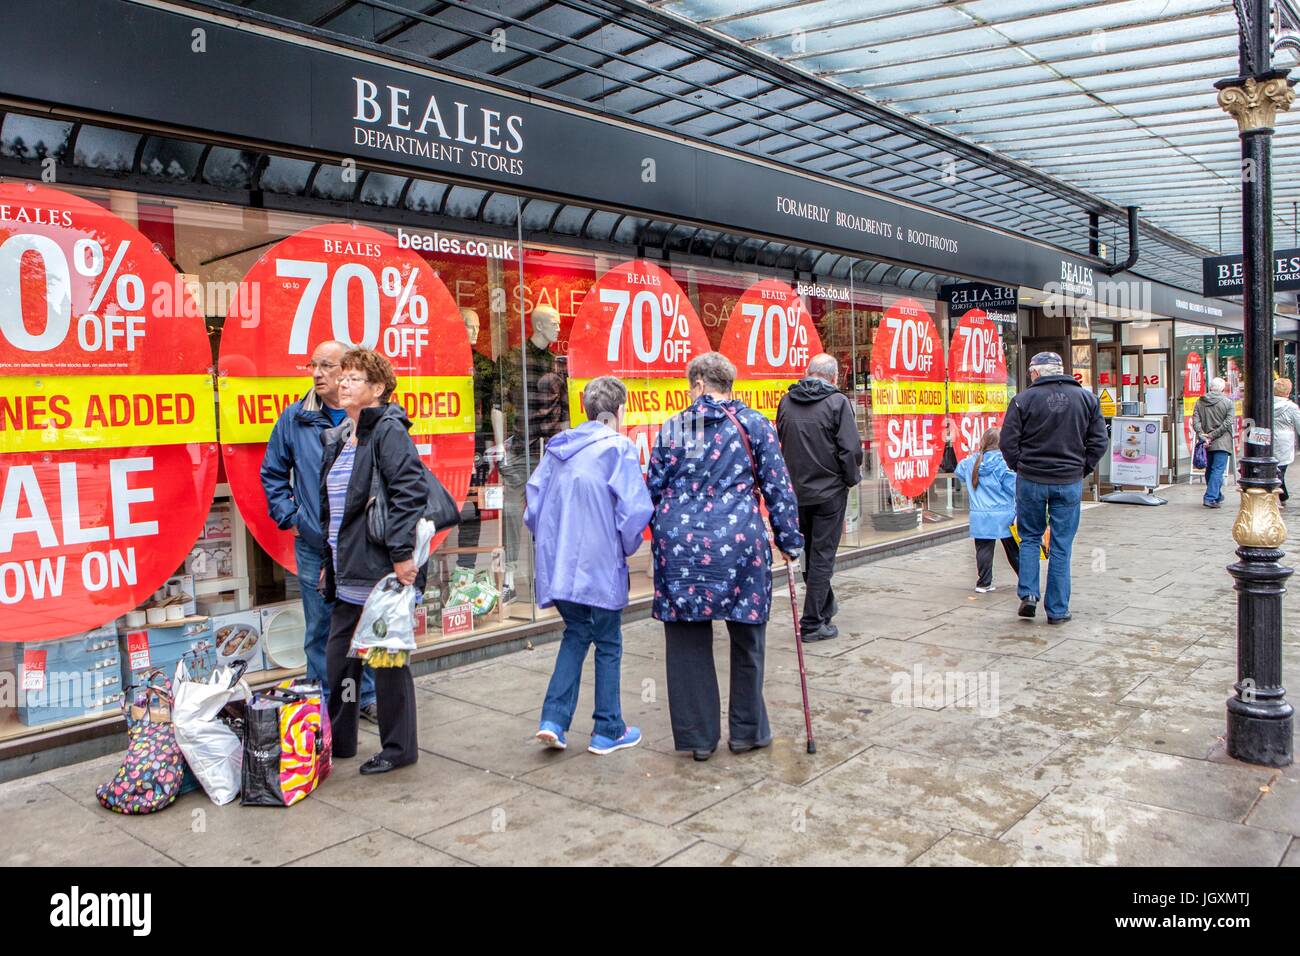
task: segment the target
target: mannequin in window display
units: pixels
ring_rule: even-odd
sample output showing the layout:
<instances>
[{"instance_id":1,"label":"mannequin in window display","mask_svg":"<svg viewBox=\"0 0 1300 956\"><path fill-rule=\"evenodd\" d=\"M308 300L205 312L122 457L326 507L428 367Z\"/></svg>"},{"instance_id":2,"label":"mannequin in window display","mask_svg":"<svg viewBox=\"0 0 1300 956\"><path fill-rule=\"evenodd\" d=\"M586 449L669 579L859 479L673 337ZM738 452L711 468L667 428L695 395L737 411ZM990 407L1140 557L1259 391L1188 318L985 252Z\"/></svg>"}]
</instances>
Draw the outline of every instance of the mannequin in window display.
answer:
<instances>
[{"instance_id":1,"label":"mannequin in window display","mask_svg":"<svg viewBox=\"0 0 1300 956\"><path fill-rule=\"evenodd\" d=\"M481 322L477 310L466 307L460 309L473 357L474 387L475 441L474 472L471 483L473 488L480 488L487 484L495 457L499 452L503 438L503 419L497 406L500 401L495 394L499 378L497 364L475 348L481 331ZM481 539L481 509L477 504L467 503L458 532L457 546L464 548L478 547ZM475 567L479 555L472 553L458 555L458 565L462 567Z\"/></svg>"},{"instance_id":2,"label":"mannequin in window display","mask_svg":"<svg viewBox=\"0 0 1300 956\"><path fill-rule=\"evenodd\" d=\"M559 337L560 315L552 306L538 304L529 316L530 335L521 350L512 350L503 357L501 369L505 407L501 409L506 439L501 474L505 490L504 534L506 563L503 602L516 597L515 573L521 560L528 562L528 549L523 546L524 489L533 468L537 467L546 443L569 427L566 365L551 350L551 346Z\"/></svg>"}]
</instances>

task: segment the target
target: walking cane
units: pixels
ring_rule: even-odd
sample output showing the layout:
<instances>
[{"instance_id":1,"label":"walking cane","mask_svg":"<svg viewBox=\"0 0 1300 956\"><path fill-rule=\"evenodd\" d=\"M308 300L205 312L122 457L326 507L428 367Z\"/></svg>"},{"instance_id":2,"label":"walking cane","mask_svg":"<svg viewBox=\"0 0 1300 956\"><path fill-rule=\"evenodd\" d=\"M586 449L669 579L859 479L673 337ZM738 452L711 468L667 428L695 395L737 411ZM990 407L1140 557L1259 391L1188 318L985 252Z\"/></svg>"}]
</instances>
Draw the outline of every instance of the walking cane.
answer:
<instances>
[{"instance_id":1,"label":"walking cane","mask_svg":"<svg viewBox=\"0 0 1300 956\"><path fill-rule=\"evenodd\" d=\"M794 567L787 556L786 563L797 655L801 682L802 697L806 731L807 753L816 754L816 747L812 728L808 694L805 663L802 647L801 633L794 577Z\"/></svg>"}]
</instances>

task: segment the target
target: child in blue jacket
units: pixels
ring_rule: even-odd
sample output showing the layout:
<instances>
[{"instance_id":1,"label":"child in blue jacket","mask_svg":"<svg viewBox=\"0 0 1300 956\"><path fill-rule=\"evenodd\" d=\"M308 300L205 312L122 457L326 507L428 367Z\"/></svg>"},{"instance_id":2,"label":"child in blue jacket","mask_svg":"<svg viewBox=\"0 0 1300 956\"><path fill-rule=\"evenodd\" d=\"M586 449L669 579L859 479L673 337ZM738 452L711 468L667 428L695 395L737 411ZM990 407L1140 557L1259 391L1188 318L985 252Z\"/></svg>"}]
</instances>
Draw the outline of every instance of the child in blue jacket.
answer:
<instances>
[{"instance_id":1,"label":"child in blue jacket","mask_svg":"<svg viewBox=\"0 0 1300 956\"><path fill-rule=\"evenodd\" d=\"M969 455L958 464L955 473L966 485L970 504L970 535L975 540L978 576L975 592L982 593L993 591L992 568L996 542L1000 540L1012 570L1019 574L1018 547L1009 530L1016 517L1016 475L1007 466L998 448L1000 428L994 427L984 431L977 454Z\"/></svg>"}]
</instances>

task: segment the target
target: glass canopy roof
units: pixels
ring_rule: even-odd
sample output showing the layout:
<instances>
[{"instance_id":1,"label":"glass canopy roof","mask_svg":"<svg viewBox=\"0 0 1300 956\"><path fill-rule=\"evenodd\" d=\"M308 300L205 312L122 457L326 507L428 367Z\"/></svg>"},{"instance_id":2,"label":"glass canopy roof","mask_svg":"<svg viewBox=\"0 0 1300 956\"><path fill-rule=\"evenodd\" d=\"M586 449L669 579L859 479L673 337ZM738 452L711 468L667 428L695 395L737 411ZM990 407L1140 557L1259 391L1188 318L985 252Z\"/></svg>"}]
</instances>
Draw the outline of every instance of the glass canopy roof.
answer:
<instances>
[{"instance_id":1,"label":"glass canopy roof","mask_svg":"<svg viewBox=\"0 0 1300 956\"><path fill-rule=\"evenodd\" d=\"M649 0L651 6L684 17L811 75L1041 171L1117 205L1140 205L1142 219L1215 253L1241 251L1239 144L1235 122L1217 106L1213 81L1237 75L1237 22L1229 0L720 0ZM1274 226L1276 246L1300 245L1300 109L1278 117L1274 142ZM1295 52L1282 50L1277 57L1279 67L1295 66Z\"/></svg>"}]
</instances>

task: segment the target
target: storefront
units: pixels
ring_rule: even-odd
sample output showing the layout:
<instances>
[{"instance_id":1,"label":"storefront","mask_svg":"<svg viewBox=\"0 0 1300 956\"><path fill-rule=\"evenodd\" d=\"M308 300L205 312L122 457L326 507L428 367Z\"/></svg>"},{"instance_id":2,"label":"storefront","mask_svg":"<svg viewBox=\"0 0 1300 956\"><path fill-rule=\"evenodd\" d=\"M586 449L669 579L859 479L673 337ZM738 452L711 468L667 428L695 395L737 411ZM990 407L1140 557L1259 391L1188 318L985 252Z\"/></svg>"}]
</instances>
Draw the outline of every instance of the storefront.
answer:
<instances>
[{"instance_id":1,"label":"storefront","mask_svg":"<svg viewBox=\"0 0 1300 956\"><path fill-rule=\"evenodd\" d=\"M840 359L840 387L854 402L867 459L846 520L846 552L961 529L967 501L951 470L999 420L1033 352L1055 345L1094 388L1138 374L1141 401L1186 362L1178 337L1109 321L1055 319L1019 294L1091 275L1093 264L1056 248L799 174L481 87L459 86L417 67L130 0L94 5L20 0L0 14L0 49L14 76L0 121L0 596L5 621L0 672L15 677L0 704L0 757L111 730L122 688L149 667L246 661L259 681L303 667L302 618L292 533L271 520L261 472L270 431L285 408L311 388L306 364L315 345L331 337L376 348L392 360L420 454L463 506L463 525L440 538L418 624L423 659L510 639L550 617L532 602L530 542L522 521L525 484L549 438L581 420L581 386L596 375L617 374L630 386L627 432L645 461L661 423L689 402L683 371L690 358L712 348L736 362L740 396L768 416L813 355L825 350ZM226 65L199 83L186 68L196 29ZM648 545L632 560L633 601L645 601L652 589ZM1228 342L1216 340L1212 368L1230 360ZM41 64L67 63L57 82Z\"/></svg>"}]
</instances>

